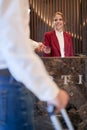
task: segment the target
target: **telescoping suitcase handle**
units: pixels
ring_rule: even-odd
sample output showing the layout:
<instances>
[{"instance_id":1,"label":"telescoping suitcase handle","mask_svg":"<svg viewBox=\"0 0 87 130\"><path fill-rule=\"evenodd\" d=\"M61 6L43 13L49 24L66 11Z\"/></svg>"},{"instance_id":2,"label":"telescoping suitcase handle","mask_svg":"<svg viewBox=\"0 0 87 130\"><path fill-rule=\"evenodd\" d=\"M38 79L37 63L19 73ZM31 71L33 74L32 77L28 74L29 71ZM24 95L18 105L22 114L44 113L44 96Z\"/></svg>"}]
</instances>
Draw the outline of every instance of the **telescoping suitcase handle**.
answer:
<instances>
[{"instance_id":1,"label":"telescoping suitcase handle","mask_svg":"<svg viewBox=\"0 0 87 130\"><path fill-rule=\"evenodd\" d=\"M50 116L50 118L52 122L55 129L56 130L64 130L64 129L61 124L60 121L54 113L54 106L52 105L48 105L47 110ZM67 113L65 109L63 109L62 108L61 113L64 119L67 126L68 130L74 130L74 128L71 122Z\"/></svg>"}]
</instances>

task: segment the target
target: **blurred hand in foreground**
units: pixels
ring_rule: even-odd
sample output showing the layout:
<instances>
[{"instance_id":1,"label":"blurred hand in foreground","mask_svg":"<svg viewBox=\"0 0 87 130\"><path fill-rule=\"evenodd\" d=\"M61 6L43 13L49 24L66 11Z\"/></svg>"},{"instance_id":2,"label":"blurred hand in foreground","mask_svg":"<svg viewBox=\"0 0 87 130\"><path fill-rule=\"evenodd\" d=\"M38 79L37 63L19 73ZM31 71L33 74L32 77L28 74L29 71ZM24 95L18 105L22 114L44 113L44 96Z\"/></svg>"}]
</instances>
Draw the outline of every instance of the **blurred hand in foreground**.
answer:
<instances>
[{"instance_id":1,"label":"blurred hand in foreground","mask_svg":"<svg viewBox=\"0 0 87 130\"><path fill-rule=\"evenodd\" d=\"M51 104L55 106L55 113L58 113L59 111L67 106L69 100L69 96L67 92L63 90L60 89L58 95L52 100L47 103L50 104Z\"/></svg>"},{"instance_id":2,"label":"blurred hand in foreground","mask_svg":"<svg viewBox=\"0 0 87 130\"><path fill-rule=\"evenodd\" d=\"M45 47L45 45L43 43L39 42L38 41L38 46L35 50L35 52L40 53L38 52L43 52Z\"/></svg>"}]
</instances>

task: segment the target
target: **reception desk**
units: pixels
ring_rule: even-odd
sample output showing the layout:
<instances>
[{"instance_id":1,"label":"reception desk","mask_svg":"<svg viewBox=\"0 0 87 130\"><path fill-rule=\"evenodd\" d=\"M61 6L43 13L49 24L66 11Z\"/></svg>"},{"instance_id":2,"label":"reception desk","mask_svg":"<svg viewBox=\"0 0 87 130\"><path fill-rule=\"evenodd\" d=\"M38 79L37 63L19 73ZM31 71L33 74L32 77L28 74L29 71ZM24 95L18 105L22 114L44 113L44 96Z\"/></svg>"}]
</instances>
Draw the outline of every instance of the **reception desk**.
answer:
<instances>
[{"instance_id":1,"label":"reception desk","mask_svg":"<svg viewBox=\"0 0 87 130\"><path fill-rule=\"evenodd\" d=\"M76 119L76 124L75 124L78 130L87 130L87 57L83 57L82 55L82 57L62 58L45 58L43 57L42 59L49 74L56 83L57 83L60 88L62 88L68 92L70 96L70 100L69 103L71 104L71 108L70 108L72 112L72 116L74 119L72 120L74 124ZM78 115L77 116L77 117L74 116ZM78 120L80 121L77 121Z\"/></svg>"}]
</instances>

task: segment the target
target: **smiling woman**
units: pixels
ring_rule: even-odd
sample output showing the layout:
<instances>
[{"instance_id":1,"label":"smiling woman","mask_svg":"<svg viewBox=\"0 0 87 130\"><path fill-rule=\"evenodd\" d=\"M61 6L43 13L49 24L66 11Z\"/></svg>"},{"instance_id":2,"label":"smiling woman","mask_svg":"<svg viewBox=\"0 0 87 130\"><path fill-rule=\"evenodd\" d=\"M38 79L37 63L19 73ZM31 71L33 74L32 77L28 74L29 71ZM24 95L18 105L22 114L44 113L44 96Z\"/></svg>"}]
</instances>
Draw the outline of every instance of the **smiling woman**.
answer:
<instances>
[{"instance_id":1,"label":"smiling woman","mask_svg":"<svg viewBox=\"0 0 87 130\"><path fill-rule=\"evenodd\" d=\"M44 34L44 44L45 46L49 46L51 48L51 52L48 54L44 53L43 56L48 57L66 57L75 55L73 53L72 41L72 37L71 34L67 33L64 28L65 28L65 23L63 14L60 12L56 12L54 15L53 21L53 25L54 29L53 31L47 32Z\"/></svg>"}]
</instances>

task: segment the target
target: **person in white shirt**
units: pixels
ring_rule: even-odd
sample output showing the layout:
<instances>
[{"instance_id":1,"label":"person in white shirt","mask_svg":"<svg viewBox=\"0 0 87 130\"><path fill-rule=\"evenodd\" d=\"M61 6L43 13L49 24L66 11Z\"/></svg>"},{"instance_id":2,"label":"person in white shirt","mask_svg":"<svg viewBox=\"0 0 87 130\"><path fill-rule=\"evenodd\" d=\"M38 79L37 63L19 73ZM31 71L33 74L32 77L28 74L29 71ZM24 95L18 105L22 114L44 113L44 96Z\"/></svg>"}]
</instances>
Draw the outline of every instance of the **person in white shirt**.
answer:
<instances>
[{"instance_id":1,"label":"person in white shirt","mask_svg":"<svg viewBox=\"0 0 87 130\"><path fill-rule=\"evenodd\" d=\"M31 96L29 92L29 90L35 94L38 98L39 100L44 101L53 105L56 107L56 112L63 108L65 108L68 102L69 98L68 93L63 90L59 89L59 87L52 80L46 70L44 66L42 61L40 59L35 53L29 43L28 34L29 36L28 29L28 22L29 16L27 12L28 6L28 0L0 0L0 130L24 130L28 129L29 130L33 130L34 128L33 115L33 108Z\"/></svg>"}]
</instances>

